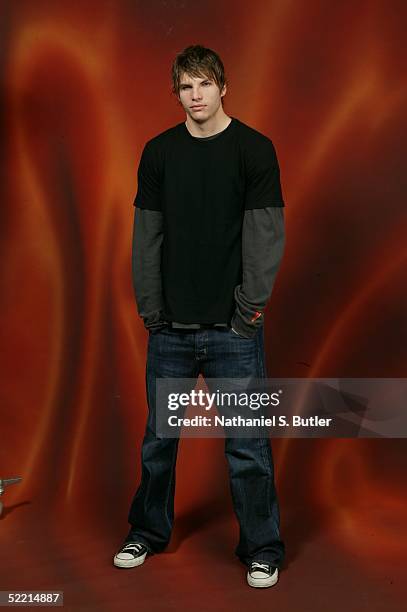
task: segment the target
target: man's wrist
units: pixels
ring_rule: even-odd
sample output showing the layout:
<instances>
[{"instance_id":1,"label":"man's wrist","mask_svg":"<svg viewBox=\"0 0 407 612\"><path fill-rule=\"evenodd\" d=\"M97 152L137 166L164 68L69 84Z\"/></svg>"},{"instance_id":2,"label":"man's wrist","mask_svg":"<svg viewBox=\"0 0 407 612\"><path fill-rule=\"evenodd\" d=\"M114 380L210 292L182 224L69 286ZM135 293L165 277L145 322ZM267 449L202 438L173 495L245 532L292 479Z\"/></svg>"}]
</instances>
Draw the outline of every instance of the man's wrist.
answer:
<instances>
[{"instance_id":1,"label":"man's wrist","mask_svg":"<svg viewBox=\"0 0 407 612\"><path fill-rule=\"evenodd\" d=\"M144 325L147 330L152 330L159 329L168 325L168 321L164 319L162 310L160 309L147 314L141 315Z\"/></svg>"},{"instance_id":2,"label":"man's wrist","mask_svg":"<svg viewBox=\"0 0 407 612\"><path fill-rule=\"evenodd\" d=\"M248 339L253 338L256 334L259 328L263 326L263 315L261 312L261 316L257 316L253 319L253 315L248 319L240 314L239 310L236 309L231 321L231 328L236 334Z\"/></svg>"}]
</instances>

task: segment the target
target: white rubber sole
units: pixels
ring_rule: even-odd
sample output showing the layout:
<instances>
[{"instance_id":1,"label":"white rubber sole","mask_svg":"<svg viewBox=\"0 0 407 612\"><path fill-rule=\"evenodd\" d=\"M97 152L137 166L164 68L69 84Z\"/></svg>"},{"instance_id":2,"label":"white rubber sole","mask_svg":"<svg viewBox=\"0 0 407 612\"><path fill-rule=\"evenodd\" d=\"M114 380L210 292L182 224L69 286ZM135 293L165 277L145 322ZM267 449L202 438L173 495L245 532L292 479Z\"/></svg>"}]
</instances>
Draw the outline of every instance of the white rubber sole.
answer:
<instances>
[{"instance_id":1,"label":"white rubber sole","mask_svg":"<svg viewBox=\"0 0 407 612\"><path fill-rule=\"evenodd\" d=\"M122 559L115 555L113 562L116 567L123 568L132 568L140 565L143 564L146 558L147 554L147 552L142 555L141 556L134 559Z\"/></svg>"},{"instance_id":2,"label":"white rubber sole","mask_svg":"<svg viewBox=\"0 0 407 612\"><path fill-rule=\"evenodd\" d=\"M249 586L257 588L263 588L270 587L276 584L278 580L278 576L279 572L277 568L274 573L270 577L264 578L255 578L251 576L249 572L247 572L247 581Z\"/></svg>"}]
</instances>

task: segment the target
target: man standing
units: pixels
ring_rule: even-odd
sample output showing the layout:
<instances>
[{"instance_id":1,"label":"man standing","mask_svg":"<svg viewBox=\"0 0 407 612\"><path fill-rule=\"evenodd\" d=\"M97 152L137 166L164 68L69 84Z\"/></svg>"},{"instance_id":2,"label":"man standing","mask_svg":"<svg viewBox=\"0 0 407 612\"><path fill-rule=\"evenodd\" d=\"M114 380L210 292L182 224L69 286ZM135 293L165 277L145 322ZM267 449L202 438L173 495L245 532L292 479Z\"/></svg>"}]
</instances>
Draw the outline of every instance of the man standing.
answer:
<instances>
[{"instance_id":1,"label":"man standing","mask_svg":"<svg viewBox=\"0 0 407 612\"><path fill-rule=\"evenodd\" d=\"M172 68L173 90L186 113L186 120L152 138L145 145L139 165L133 243L133 279L138 311L149 333L146 373L146 388L149 413L142 448L142 471L141 482L130 507L129 520L131 527L123 545L114 558L114 566L129 568L142 564L148 554L162 551L169 543L174 517L175 471L179 438L161 438L156 435L156 378L225 378L266 377L264 346L264 309L271 293L284 248L283 203L276 152L269 138L224 112L223 100L227 87L222 61L215 52L195 44L177 55ZM279 509L274 480L273 458L269 438L225 438L225 453L228 461L232 499L241 531L235 555L248 567L247 579L249 586L266 587L276 584L284 557L284 545L279 532Z\"/></svg>"}]
</instances>

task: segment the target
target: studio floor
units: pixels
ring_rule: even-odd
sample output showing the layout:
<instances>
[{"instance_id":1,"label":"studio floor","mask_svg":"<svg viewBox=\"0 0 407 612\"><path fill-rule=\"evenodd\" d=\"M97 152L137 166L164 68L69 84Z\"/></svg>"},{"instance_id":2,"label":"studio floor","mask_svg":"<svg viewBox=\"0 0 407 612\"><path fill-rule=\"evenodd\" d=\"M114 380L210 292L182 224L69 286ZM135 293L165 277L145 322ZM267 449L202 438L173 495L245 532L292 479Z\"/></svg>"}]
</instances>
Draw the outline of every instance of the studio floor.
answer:
<instances>
[{"instance_id":1,"label":"studio floor","mask_svg":"<svg viewBox=\"0 0 407 612\"><path fill-rule=\"evenodd\" d=\"M405 580L400 563L379 555L364 562L365 550L357 554L346 549L340 549L331 524L305 514L300 507L286 508L283 526L287 551L286 560L277 585L267 589L253 589L246 584L245 567L234 556L234 547L237 536L237 526L232 515L218 508L204 506L177 517L171 544L165 553L149 557L141 567L124 570L112 566L112 556L122 539L123 531L112 527L108 533L89 527L79 527L56 514L43 523L39 515L34 523L28 522L30 504L7 507L0 521L2 537L1 590L43 590L64 591L64 609L69 611L182 610L204 611L213 610L273 610L311 612L344 612L398 612L405 601ZM368 550L380 549L381 534L373 531L366 536ZM25 515L27 519L24 529L17 529L17 515Z\"/></svg>"}]
</instances>

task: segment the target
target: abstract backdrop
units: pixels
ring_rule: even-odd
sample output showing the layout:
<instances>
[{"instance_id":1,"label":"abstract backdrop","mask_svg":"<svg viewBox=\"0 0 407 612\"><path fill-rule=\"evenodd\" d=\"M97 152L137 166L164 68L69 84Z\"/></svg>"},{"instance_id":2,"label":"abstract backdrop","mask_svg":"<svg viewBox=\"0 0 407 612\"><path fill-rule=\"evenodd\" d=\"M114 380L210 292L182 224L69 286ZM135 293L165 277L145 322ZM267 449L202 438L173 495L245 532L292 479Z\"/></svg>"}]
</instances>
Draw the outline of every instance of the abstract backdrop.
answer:
<instances>
[{"instance_id":1,"label":"abstract backdrop","mask_svg":"<svg viewBox=\"0 0 407 612\"><path fill-rule=\"evenodd\" d=\"M265 610L272 602L287 609L320 610L348 607L353 610L399 610L404 595L402 568L407 541L405 521L405 440L296 439L272 440L287 557L287 569L274 591L260 594L246 588L241 568L232 556L238 530L232 512L222 440L181 440L177 474L176 526L169 552L132 574L113 569L110 558L127 531L127 509L139 478L139 457L146 412L144 375L147 334L136 310L131 279L131 241L138 162L145 141L185 118L171 93L170 68L175 54L189 44L201 43L216 50L223 59L229 83L224 110L272 138L280 161L287 234L285 254L267 311L265 333L268 371L271 377L406 377L406 324L406 126L407 81L404 62L406 2L400 1L325 2L316 0L192 1L192 0L2 1L0 22L1 236L0 310L1 320L1 385L0 478L22 475L22 482L6 491L0 526L3 554L0 564L0 589L64 589L66 609L122 610L136 594L143 609L237 609L246 604Z\"/></svg>"}]
</instances>

